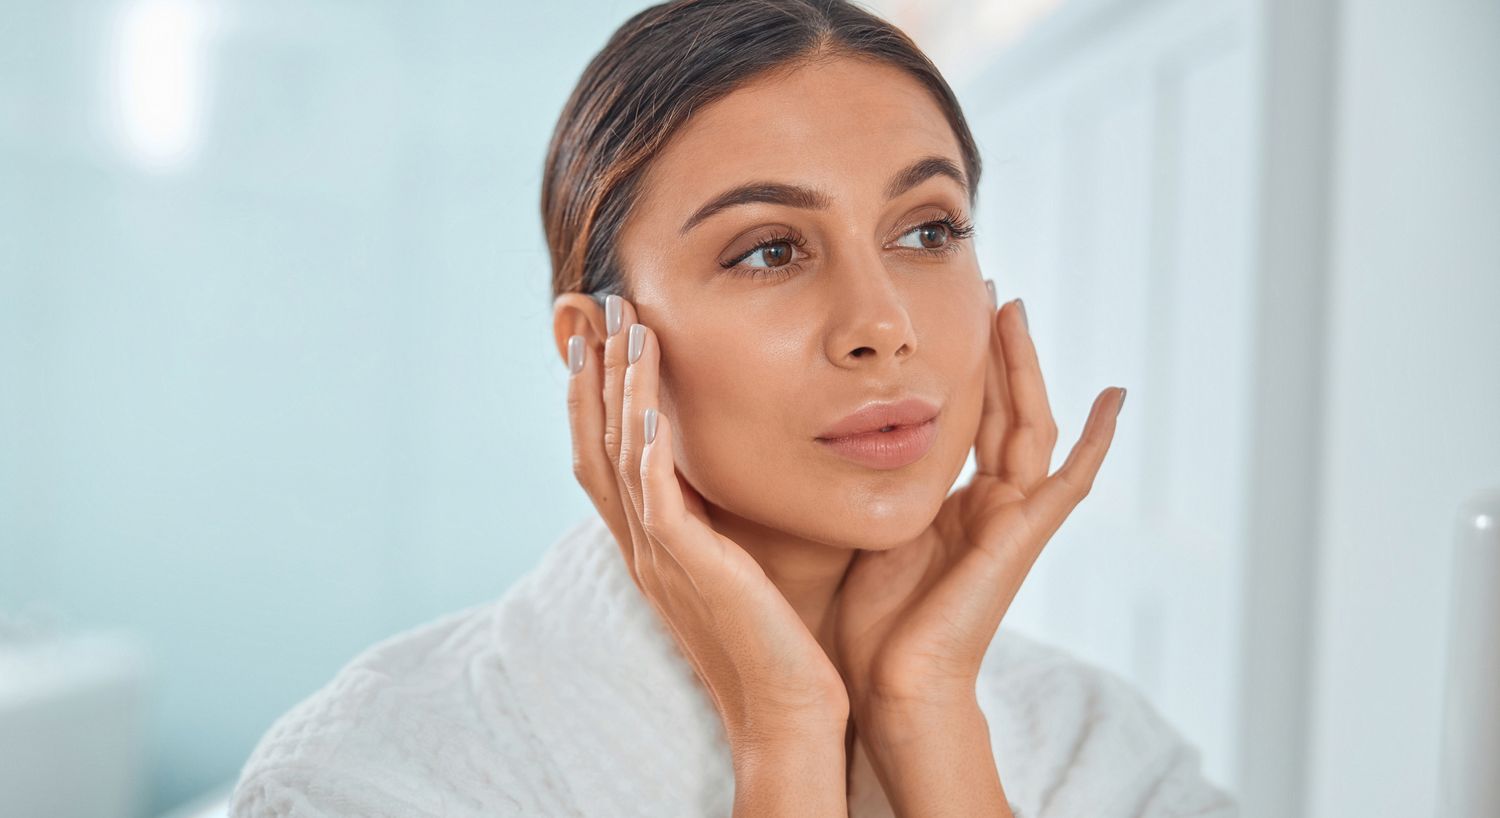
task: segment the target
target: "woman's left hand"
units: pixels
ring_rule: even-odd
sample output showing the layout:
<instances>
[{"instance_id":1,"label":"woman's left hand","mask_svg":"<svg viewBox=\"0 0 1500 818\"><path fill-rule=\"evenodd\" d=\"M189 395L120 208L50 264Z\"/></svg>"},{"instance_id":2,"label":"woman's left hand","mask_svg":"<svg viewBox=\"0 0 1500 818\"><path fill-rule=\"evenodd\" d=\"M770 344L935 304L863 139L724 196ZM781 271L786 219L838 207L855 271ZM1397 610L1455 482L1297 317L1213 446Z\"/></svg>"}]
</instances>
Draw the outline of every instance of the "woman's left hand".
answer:
<instances>
[{"instance_id":1,"label":"woman's left hand","mask_svg":"<svg viewBox=\"0 0 1500 818\"><path fill-rule=\"evenodd\" d=\"M887 551L860 551L849 568L836 607L837 660L849 691L852 716L898 711L937 716L952 706L972 711L979 667L1006 611L1043 547L1090 490L1111 442L1125 389L1108 387L1096 398L1080 439L1056 474L1047 475L1058 433L1020 301L1011 301L990 316L990 354L983 413L975 442L977 470L968 484L948 496L930 527L913 543Z\"/></svg>"}]
</instances>

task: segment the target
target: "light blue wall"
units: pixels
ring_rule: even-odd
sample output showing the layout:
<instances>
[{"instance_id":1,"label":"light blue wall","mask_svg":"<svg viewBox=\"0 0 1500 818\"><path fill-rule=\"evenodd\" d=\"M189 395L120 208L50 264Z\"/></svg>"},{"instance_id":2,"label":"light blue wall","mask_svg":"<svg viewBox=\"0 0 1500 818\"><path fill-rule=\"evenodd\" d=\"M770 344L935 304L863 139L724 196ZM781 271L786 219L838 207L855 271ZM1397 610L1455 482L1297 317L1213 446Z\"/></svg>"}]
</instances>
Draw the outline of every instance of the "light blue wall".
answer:
<instances>
[{"instance_id":1,"label":"light blue wall","mask_svg":"<svg viewBox=\"0 0 1500 818\"><path fill-rule=\"evenodd\" d=\"M142 637L153 660L148 808L153 812L229 780L268 724L369 643L443 612L500 595L571 521L593 510L572 478L564 400L565 370L551 345L549 275L538 209L540 170L552 124L580 70L614 28L644 2L255 2L185 5L206 10L200 49L184 48L173 1L0 0L0 611L49 610L71 628L126 627ZM151 158L196 143L195 154L175 164ZM201 99L183 82L183 68L201 80Z\"/></svg>"}]
</instances>

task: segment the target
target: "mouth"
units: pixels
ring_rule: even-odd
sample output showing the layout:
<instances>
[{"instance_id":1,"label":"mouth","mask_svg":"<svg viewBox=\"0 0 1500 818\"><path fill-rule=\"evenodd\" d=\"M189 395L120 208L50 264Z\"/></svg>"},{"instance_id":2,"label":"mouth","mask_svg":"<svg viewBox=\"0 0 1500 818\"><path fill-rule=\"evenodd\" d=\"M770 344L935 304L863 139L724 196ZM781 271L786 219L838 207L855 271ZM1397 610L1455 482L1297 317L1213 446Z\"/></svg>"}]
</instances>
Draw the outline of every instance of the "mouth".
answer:
<instances>
[{"instance_id":1,"label":"mouth","mask_svg":"<svg viewBox=\"0 0 1500 818\"><path fill-rule=\"evenodd\" d=\"M898 400L880 400L867 402L826 428L815 440L829 451L851 462L868 468L885 470L902 468L919 460L930 450L936 438L940 405L909 392L906 397Z\"/></svg>"},{"instance_id":2,"label":"mouth","mask_svg":"<svg viewBox=\"0 0 1500 818\"><path fill-rule=\"evenodd\" d=\"M832 437L817 437L817 442L842 458L869 468L884 470L898 469L920 460L931 448L937 436L938 419L936 415L918 423L888 424L874 430Z\"/></svg>"}]
</instances>

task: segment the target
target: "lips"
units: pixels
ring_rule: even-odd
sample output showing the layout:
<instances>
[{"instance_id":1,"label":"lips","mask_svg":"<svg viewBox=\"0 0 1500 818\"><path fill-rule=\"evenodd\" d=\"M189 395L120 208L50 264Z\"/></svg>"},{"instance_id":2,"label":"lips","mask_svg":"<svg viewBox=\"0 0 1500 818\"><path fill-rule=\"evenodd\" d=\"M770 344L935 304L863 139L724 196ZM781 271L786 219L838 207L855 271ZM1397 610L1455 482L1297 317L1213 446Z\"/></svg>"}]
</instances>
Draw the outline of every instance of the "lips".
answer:
<instances>
[{"instance_id":1,"label":"lips","mask_svg":"<svg viewBox=\"0 0 1500 818\"><path fill-rule=\"evenodd\" d=\"M816 439L819 444L840 457L867 468L883 470L898 469L920 460L936 441L938 406L916 397L900 401L868 404L834 424Z\"/></svg>"},{"instance_id":2,"label":"lips","mask_svg":"<svg viewBox=\"0 0 1500 818\"><path fill-rule=\"evenodd\" d=\"M834 424L818 435L818 440L830 440L873 432L892 431L898 427L919 425L935 417L939 411L937 405L920 398L912 397L897 401L869 403Z\"/></svg>"}]
</instances>

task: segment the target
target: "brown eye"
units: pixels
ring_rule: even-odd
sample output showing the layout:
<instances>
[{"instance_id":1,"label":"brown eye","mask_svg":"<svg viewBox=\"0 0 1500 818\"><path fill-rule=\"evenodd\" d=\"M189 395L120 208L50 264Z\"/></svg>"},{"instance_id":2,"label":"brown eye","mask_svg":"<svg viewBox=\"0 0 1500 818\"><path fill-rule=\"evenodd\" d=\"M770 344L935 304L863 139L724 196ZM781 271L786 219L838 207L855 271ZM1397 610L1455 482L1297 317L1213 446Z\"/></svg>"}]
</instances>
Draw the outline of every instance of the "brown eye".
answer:
<instances>
[{"instance_id":1,"label":"brown eye","mask_svg":"<svg viewBox=\"0 0 1500 818\"><path fill-rule=\"evenodd\" d=\"M960 251L962 247L962 241L973 236L974 229L971 223L964 219L946 216L911 228L901 236L899 246L919 250L924 250L933 257L944 256ZM918 245L907 244L905 239L917 233Z\"/></svg>"},{"instance_id":2,"label":"brown eye","mask_svg":"<svg viewBox=\"0 0 1500 818\"><path fill-rule=\"evenodd\" d=\"M925 225L919 228L920 232L919 237L925 247L932 249L942 246L946 238L947 233L946 228L939 224L934 223L930 225Z\"/></svg>"},{"instance_id":3,"label":"brown eye","mask_svg":"<svg viewBox=\"0 0 1500 818\"><path fill-rule=\"evenodd\" d=\"M785 240L782 240L763 245L758 248L766 262L768 267L777 267L782 266L790 261L792 254L792 246L790 242Z\"/></svg>"},{"instance_id":4,"label":"brown eye","mask_svg":"<svg viewBox=\"0 0 1500 818\"><path fill-rule=\"evenodd\" d=\"M796 249L802 247L805 242L799 237L788 235L770 236L758 243L754 247L732 260L720 264L726 269L731 269L742 265L751 271L760 270L777 269L790 266ZM762 256L765 264L745 263L753 260L756 255Z\"/></svg>"}]
</instances>

